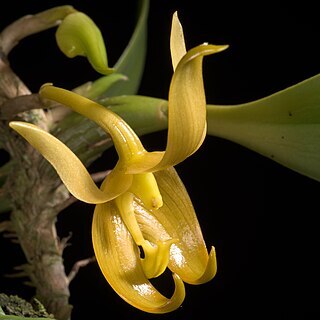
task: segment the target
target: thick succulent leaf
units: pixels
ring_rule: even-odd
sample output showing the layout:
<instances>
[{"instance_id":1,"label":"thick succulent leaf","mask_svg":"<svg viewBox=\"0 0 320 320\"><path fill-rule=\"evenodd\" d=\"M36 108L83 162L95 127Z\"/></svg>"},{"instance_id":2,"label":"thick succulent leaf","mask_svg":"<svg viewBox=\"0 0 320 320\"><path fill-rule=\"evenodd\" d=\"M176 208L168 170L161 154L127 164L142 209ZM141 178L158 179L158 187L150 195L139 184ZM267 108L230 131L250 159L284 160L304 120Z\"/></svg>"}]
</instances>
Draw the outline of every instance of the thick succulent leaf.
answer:
<instances>
[{"instance_id":1,"label":"thick succulent leaf","mask_svg":"<svg viewBox=\"0 0 320 320\"><path fill-rule=\"evenodd\" d=\"M247 103L228 106L208 105L207 109L208 117L208 134L221 137L235 142L261 154L291 169L316 180L320 181L320 74L310 78L288 88L261 99Z\"/></svg>"},{"instance_id":2,"label":"thick succulent leaf","mask_svg":"<svg viewBox=\"0 0 320 320\"><path fill-rule=\"evenodd\" d=\"M107 91L101 96L117 96L125 94L128 95L136 94L139 88L145 64L147 45L147 36L149 4L149 0L140 0L138 7L138 18L135 29L127 46L113 68L118 72L127 76L128 77L128 81L117 84Z\"/></svg>"},{"instance_id":3,"label":"thick succulent leaf","mask_svg":"<svg viewBox=\"0 0 320 320\"><path fill-rule=\"evenodd\" d=\"M96 100L99 97L110 88L114 85L119 82L127 81L128 79L125 75L118 73L114 72L106 76L102 77L94 81L90 81L86 83L85 83L78 87L73 89L72 91L86 97L90 99Z\"/></svg>"},{"instance_id":4,"label":"thick succulent leaf","mask_svg":"<svg viewBox=\"0 0 320 320\"><path fill-rule=\"evenodd\" d=\"M191 201L185 188L174 168L170 168L155 173L159 188L163 198L163 206L157 210L150 211L144 207L143 203L136 201L134 205L137 220L145 238L154 243L161 241L165 241L172 239L173 243L170 250L170 255L169 268L180 276L183 281L192 284L200 284L209 281L215 276L217 269L215 250L212 246L209 255L206 247L198 220Z\"/></svg>"},{"instance_id":5,"label":"thick succulent leaf","mask_svg":"<svg viewBox=\"0 0 320 320\"><path fill-rule=\"evenodd\" d=\"M59 140L47 132L32 124L18 121L10 122L10 127L20 134L24 138L48 160L55 169L63 182L72 195L73 195L78 199L88 203L102 203L109 200L109 195L101 191L95 184L90 175L82 163L74 153L65 145Z\"/></svg>"},{"instance_id":6,"label":"thick succulent leaf","mask_svg":"<svg viewBox=\"0 0 320 320\"><path fill-rule=\"evenodd\" d=\"M125 95L109 98L99 99L98 102L113 111L126 121L138 135L141 135L167 129L167 100L151 97L135 95Z\"/></svg>"},{"instance_id":7,"label":"thick succulent leaf","mask_svg":"<svg viewBox=\"0 0 320 320\"><path fill-rule=\"evenodd\" d=\"M101 270L107 281L120 297L133 306L146 312L155 313L164 313L172 311L178 308L182 303L185 297L185 291L183 282L178 276L174 274L175 289L172 297L168 299L157 290L146 277L143 271L140 259L140 253L131 236L124 224L116 207L113 201L96 206L93 219L92 232L93 245L96 257Z\"/></svg>"},{"instance_id":8,"label":"thick succulent leaf","mask_svg":"<svg viewBox=\"0 0 320 320\"><path fill-rule=\"evenodd\" d=\"M56 32L56 40L59 48L67 57L72 58L76 56L86 56L93 68L98 72L102 74L110 74L115 70L108 67L108 62L106 50L102 35L99 29L89 16L81 12L76 12L68 15L63 19Z\"/></svg>"}]
</instances>

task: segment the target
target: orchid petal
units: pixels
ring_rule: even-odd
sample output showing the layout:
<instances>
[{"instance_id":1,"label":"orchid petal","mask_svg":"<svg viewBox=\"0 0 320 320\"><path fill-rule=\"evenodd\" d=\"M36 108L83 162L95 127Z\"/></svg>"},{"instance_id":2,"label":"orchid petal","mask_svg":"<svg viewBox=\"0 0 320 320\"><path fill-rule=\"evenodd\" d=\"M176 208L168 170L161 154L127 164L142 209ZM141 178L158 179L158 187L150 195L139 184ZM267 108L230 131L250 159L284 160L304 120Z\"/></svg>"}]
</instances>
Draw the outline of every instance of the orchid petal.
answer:
<instances>
[{"instance_id":1,"label":"orchid petal","mask_svg":"<svg viewBox=\"0 0 320 320\"><path fill-rule=\"evenodd\" d=\"M171 247L169 267L171 271L178 274L183 281L192 284L198 284L206 282L210 280L215 276L217 269L215 252L214 247L211 247L211 251L209 255L206 247L198 220L191 201L185 188L174 168L174 167L155 173L159 188L163 198L163 206L157 210L152 211L152 214L159 222L172 239L178 239ZM159 232L162 240L166 239L166 234L163 232ZM148 223L147 219L144 219L144 224Z\"/></svg>"},{"instance_id":2,"label":"orchid petal","mask_svg":"<svg viewBox=\"0 0 320 320\"><path fill-rule=\"evenodd\" d=\"M10 127L19 133L23 137L48 160L55 169L63 182L72 195L78 199L88 203L103 203L109 199L109 195L101 191L96 185L85 167L75 154L65 145L59 140L47 132L32 124L18 121L9 122Z\"/></svg>"},{"instance_id":3,"label":"orchid petal","mask_svg":"<svg viewBox=\"0 0 320 320\"><path fill-rule=\"evenodd\" d=\"M133 205L136 219L139 225L139 227L142 233L144 238L153 243L156 243L160 241L164 242L172 239L176 243L177 239L173 239L171 237L164 227L156 218L153 214L153 211L147 209L142 202L138 198L134 198Z\"/></svg>"},{"instance_id":4,"label":"orchid petal","mask_svg":"<svg viewBox=\"0 0 320 320\"><path fill-rule=\"evenodd\" d=\"M56 34L56 40L59 48L67 57L72 58L76 56L86 56L94 69L101 74L109 74L113 72L113 69L108 67L107 53L102 35L99 29L93 21L85 14L81 12L74 12L65 17L57 29Z\"/></svg>"},{"instance_id":5,"label":"orchid petal","mask_svg":"<svg viewBox=\"0 0 320 320\"><path fill-rule=\"evenodd\" d=\"M175 289L172 297L168 299L159 292L151 283L145 275L141 265L138 247L135 244L128 230L125 226L113 201L103 204L97 205L95 211L93 219L92 232L93 245L96 257L101 270L104 276L116 293L128 303L137 308L146 312L155 313L163 313L170 312L178 308L182 303L185 297L185 290L183 282L178 275L173 274Z\"/></svg>"},{"instance_id":6,"label":"orchid petal","mask_svg":"<svg viewBox=\"0 0 320 320\"><path fill-rule=\"evenodd\" d=\"M168 267L173 270L174 265L180 265L190 259L190 256L185 254L181 249L181 244L177 246L176 244L180 240L176 239L172 239L169 233L172 229L168 228L168 232L155 216L153 211L148 210L141 202L136 199L134 203L135 216L139 225L139 226L144 238L148 240L153 243L171 241L172 245L170 251L171 261ZM196 276L194 274L192 270L191 273L188 266L186 270L189 274L188 279L186 276L182 279L192 284L199 284L204 283L209 281L213 278L216 273L217 269L215 248L212 246L208 259L207 266L204 268L205 262L200 270L203 270L199 274L200 276L195 280ZM179 270L177 267L177 273ZM180 273L179 276L183 276ZM203 259L207 260L206 258ZM187 247L186 250L187 253Z\"/></svg>"},{"instance_id":7,"label":"orchid petal","mask_svg":"<svg viewBox=\"0 0 320 320\"><path fill-rule=\"evenodd\" d=\"M196 151L201 146L206 134L206 103L202 73L202 61L204 56L219 52L227 48L227 46L219 46L203 44L188 51L183 57L177 66L172 79L169 92L168 107L168 138L165 152L150 156L156 158L151 162L147 155L137 159L128 165L127 173L136 173L146 171L154 172L180 163Z\"/></svg>"},{"instance_id":8,"label":"orchid petal","mask_svg":"<svg viewBox=\"0 0 320 320\"><path fill-rule=\"evenodd\" d=\"M157 170L178 164L194 153L200 146L204 139L206 131L206 103L202 72L202 61L204 56L219 52L227 48L227 46L201 45L190 50L181 60L177 66L173 76L169 91L168 108L168 137L167 144L164 156L160 163L151 170Z\"/></svg>"},{"instance_id":9,"label":"orchid petal","mask_svg":"<svg viewBox=\"0 0 320 320\"><path fill-rule=\"evenodd\" d=\"M217 268L215 248L211 247L209 255L206 248L198 221L189 197L185 189L173 167L166 170L155 173L160 190L163 196L164 205L157 210L148 210L139 199L135 199L133 204L135 213L135 217L144 238L148 240L152 243L163 242L171 240L172 244L170 248L170 259L168 267L179 275L183 281L192 284L201 284L209 281L216 275Z\"/></svg>"},{"instance_id":10,"label":"orchid petal","mask_svg":"<svg viewBox=\"0 0 320 320\"><path fill-rule=\"evenodd\" d=\"M150 210L156 210L162 206L162 198L155 179L153 173L147 173L141 174L134 175L132 184L128 191L116 198L115 201L121 216L125 224L133 238L136 244L142 248L144 257L141 261L144 272L148 278L153 278L162 274L167 267L169 260L170 247L172 243L172 239L167 239L164 241L158 241L151 243L144 238L137 221L135 214L134 200L135 196Z\"/></svg>"},{"instance_id":11,"label":"orchid petal","mask_svg":"<svg viewBox=\"0 0 320 320\"><path fill-rule=\"evenodd\" d=\"M170 244L171 246L172 241L168 240L163 242L157 241L156 243L152 244L144 238L137 221L135 215L133 202L134 196L131 192L126 192L121 195L115 199L115 203L126 226L134 240L136 244L142 248L144 257L141 261L142 266L145 274L149 279L156 277L163 273L167 267L169 260Z\"/></svg>"},{"instance_id":12,"label":"orchid petal","mask_svg":"<svg viewBox=\"0 0 320 320\"><path fill-rule=\"evenodd\" d=\"M170 39L170 46L171 56L173 68L175 70L179 62L186 53L186 47L184 37L183 29L181 24L178 18L177 12L174 12L172 19L172 23Z\"/></svg>"}]
</instances>

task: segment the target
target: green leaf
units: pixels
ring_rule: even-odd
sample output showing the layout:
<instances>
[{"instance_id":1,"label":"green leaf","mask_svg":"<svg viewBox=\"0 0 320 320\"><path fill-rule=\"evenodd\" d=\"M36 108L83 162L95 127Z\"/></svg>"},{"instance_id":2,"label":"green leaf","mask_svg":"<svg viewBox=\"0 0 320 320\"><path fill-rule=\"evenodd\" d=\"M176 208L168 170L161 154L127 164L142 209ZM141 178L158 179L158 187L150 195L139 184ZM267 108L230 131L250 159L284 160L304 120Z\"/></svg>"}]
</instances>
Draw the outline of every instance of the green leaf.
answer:
<instances>
[{"instance_id":1,"label":"green leaf","mask_svg":"<svg viewBox=\"0 0 320 320\"><path fill-rule=\"evenodd\" d=\"M115 72L107 76L101 77L95 81L90 81L85 83L78 87L73 89L72 91L88 98L94 100L98 97L99 97L108 90L116 83L120 81L127 81L128 79L126 76Z\"/></svg>"},{"instance_id":2,"label":"green leaf","mask_svg":"<svg viewBox=\"0 0 320 320\"><path fill-rule=\"evenodd\" d=\"M158 131L163 130L167 128L167 108L168 104L167 100L145 96L131 95L125 95L114 97L101 99L97 101L116 113L127 122L138 135L141 135Z\"/></svg>"},{"instance_id":3,"label":"green leaf","mask_svg":"<svg viewBox=\"0 0 320 320\"><path fill-rule=\"evenodd\" d=\"M139 17L135 29L127 46L114 66L115 71L128 77L128 81L116 84L101 96L115 96L125 94L131 95L136 93L138 90L144 69L146 55L147 39L147 22L149 7L149 0L141 0L139 3Z\"/></svg>"},{"instance_id":4,"label":"green leaf","mask_svg":"<svg viewBox=\"0 0 320 320\"><path fill-rule=\"evenodd\" d=\"M265 156L293 170L316 180L320 181L320 74L319 74L288 88L261 99L247 103L229 106L213 105L207 105L208 134L224 138L244 146Z\"/></svg>"}]
</instances>

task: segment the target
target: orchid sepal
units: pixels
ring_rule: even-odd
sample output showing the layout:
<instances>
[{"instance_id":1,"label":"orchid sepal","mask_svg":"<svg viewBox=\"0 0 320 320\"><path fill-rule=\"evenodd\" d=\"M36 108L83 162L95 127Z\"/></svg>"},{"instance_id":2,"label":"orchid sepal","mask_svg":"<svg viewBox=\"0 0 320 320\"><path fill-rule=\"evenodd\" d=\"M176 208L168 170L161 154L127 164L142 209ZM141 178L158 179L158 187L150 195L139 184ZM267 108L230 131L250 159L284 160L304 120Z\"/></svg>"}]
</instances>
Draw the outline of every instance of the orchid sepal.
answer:
<instances>
[{"instance_id":1,"label":"orchid sepal","mask_svg":"<svg viewBox=\"0 0 320 320\"><path fill-rule=\"evenodd\" d=\"M202 60L204 56L220 52L229 46L219 46L203 44L188 51L179 62L173 75L169 90L168 105L168 138L165 153L160 163L156 164L151 170L160 170L168 167L177 165L195 152L200 146L205 136L206 128L206 102L203 82L202 69Z\"/></svg>"},{"instance_id":2,"label":"orchid sepal","mask_svg":"<svg viewBox=\"0 0 320 320\"><path fill-rule=\"evenodd\" d=\"M105 132L111 136L120 158L127 162L137 154L143 153L145 151L137 135L125 121L115 113L99 104L87 98L68 90L53 86L54 85L48 83L41 86L39 93L42 98L51 99L64 105L92 120L96 122Z\"/></svg>"},{"instance_id":3,"label":"orchid sepal","mask_svg":"<svg viewBox=\"0 0 320 320\"><path fill-rule=\"evenodd\" d=\"M197 285L203 284L208 282L212 280L216 275L217 271L217 262L216 251L214 246L212 246L210 251L209 254L207 264L205 269L203 273L200 277L196 279L194 278L183 278L183 281L190 284Z\"/></svg>"},{"instance_id":4,"label":"orchid sepal","mask_svg":"<svg viewBox=\"0 0 320 320\"><path fill-rule=\"evenodd\" d=\"M85 202L94 204L101 203L108 201L109 195L101 191L96 185L85 167L79 159L65 144L44 130L35 125L29 123L18 121L12 121L8 125L17 132L24 138L50 162L71 194L75 196L76 198Z\"/></svg>"},{"instance_id":5,"label":"orchid sepal","mask_svg":"<svg viewBox=\"0 0 320 320\"><path fill-rule=\"evenodd\" d=\"M172 20L171 28L170 41L170 48L173 70L175 70L177 65L182 58L186 53L187 52L186 47L184 36L183 28L179 20L178 16L177 11L173 13Z\"/></svg>"},{"instance_id":6,"label":"orchid sepal","mask_svg":"<svg viewBox=\"0 0 320 320\"><path fill-rule=\"evenodd\" d=\"M190 284L199 284L207 282L215 277L217 270L217 264L215 248L211 247L210 253L208 253L197 217L191 201L185 188L175 169L172 167L155 173L154 172L163 201L163 206L157 210L151 212L141 203L136 201L134 205L136 214L136 218L144 237L153 243L170 239L175 239L170 248L170 258L168 266L172 272L178 274L183 281Z\"/></svg>"},{"instance_id":7,"label":"orchid sepal","mask_svg":"<svg viewBox=\"0 0 320 320\"><path fill-rule=\"evenodd\" d=\"M101 270L108 282L117 293L119 295L130 304L139 309L151 313L164 313L172 311L178 308L182 303L185 297L185 290L183 282L178 275L173 274L175 289L171 298L167 298L155 289L146 276L143 270L139 251L113 202L109 202L105 204L97 205L94 214L92 228L92 238L96 257Z\"/></svg>"},{"instance_id":8,"label":"orchid sepal","mask_svg":"<svg viewBox=\"0 0 320 320\"><path fill-rule=\"evenodd\" d=\"M206 104L202 73L202 60L204 56L220 52L229 47L225 45L220 46L203 44L188 51L182 58L178 64L172 78L169 91L168 108L168 136L167 145L165 151L146 156L142 155L140 159L136 158L136 160L127 165L126 173L155 172L176 165L184 160L195 152L201 145L206 135Z\"/></svg>"},{"instance_id":9,"label":"orchid sepal","mask_svg":"<svg viewBox=\"0 0 320 320\"><path fill-rule=\"evenodd\" d=\"M175 165L183 161L197 150L201 145L206 135L206 104L202 73L202 60L204 56L222 51L228 47L224 45L220 46L203 44L188 51L178 64L171 81L168 104L168 139L165 151L153 153L146 152L135 132L118 116L114 113L100 105L92 101L73 92L47 84L42 86L39 93L42 97L59 102L94 121L112 136L120 158L126 154L126 173L132 173L155 172ZM115 121L118 127L122 126L121 132L115 129ZM118 149L122 147L125 149Z\"/></svg>"}]
</instances>

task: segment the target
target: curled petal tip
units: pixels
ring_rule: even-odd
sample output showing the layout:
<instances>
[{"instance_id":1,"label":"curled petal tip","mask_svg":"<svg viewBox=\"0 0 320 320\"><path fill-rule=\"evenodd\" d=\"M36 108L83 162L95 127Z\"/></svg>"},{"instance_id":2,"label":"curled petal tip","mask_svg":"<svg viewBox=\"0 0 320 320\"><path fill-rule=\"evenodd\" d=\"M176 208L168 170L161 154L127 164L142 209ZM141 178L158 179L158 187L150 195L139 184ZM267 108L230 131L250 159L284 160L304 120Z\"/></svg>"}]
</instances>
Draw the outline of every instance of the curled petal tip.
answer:
<instances>
[{"instance_id":1,"label":"curled petal tip","mask_svg":"<svg viewBox=\"0 0 320 320\"><path fill-rule=\"evenodd\" d=\"M191 284L202 284L208 282L214 278L216 274L217 270L216 252L214 246L212 246L209 255L209 257L206 268L204 272L200 278L199 278L194 282Z\"/></svg>"},{"instance_id":2,"label":"curled petal tip","mask_svg":"<svg viewBox=\"0 0 320 320\"><path fill-rule=\"evenodd\" d=\"M43 90L45 87L49 86L53 86L53 83L50 82L42 84L39 91Z\"/></svg>"},{"instance_id":3,"label":"curled petal tip","mask_svg":"<svg viewBox=\"0 0 320 320\"><path fill-rule=\"evenodd\" d=\"M214 45L206 42L193 48L189 50L189 55L190 59L193 59L199 55L205 56L206 55L210 55L216 53L218 53L225 50L230 46L228 45Z\"/></svg>"},{"instance_id":4,"label":"curled petal tip","mask_svg":"<svg viewBox=\"0 0 320 320\"><path fill-rule=\"evenodd\" d=\"M186 293L184 284L180 277L177 274L173 273L174 284L175 288L171 298L166 298L157 292L156 297L150 305L148 302L148 306L142 305L134 305L138 308L143 311L156 314L161 314L168 313L174 311L179 308L182 304L185 298Z\"/></svg>"},{"instance_id":5,"label":"curled petal tip","mask_svg":"<svg viewBox=\"0 0 320 320\"><path fill-rule=\"evenodd\" d=\"M47 83L42 84L39 90L39 93L40 97L46 98L45 95L45 93L49 87L53 87L53 83L49 82Z\"/></svg>"},{"instance_id":6,"label":"curled petal tip","mask_svg":"<svg viewBox=\"0 0 320 320\"><path fill-rule=\"evenodd\" d=\"M175 303L178 308L182 303L185 297L185 287L183 282L179 276L177 274L173 273L173 277L175 286L175 289L173 295L171 299L174 300Z\"/></svg>"},{"instance_id":7,"label":"curled petal tip","mask_svg":"<svg viewBox=\"0 0 320 320\"><path fill-rule=\"evenodd\" d=\"M155 313L166 313L171 312L175 310L180 307L183 302L185 298L185 287L183 282L179 276L177 274L173 273L173 277L175 286L175 289L173 294L171 298L166 301L166 303L151 312Z\"/></svg>"},{"instance_id":8,"label":"curled petal tip","mask_svg":"<svg viewBox=\"0 0 320 320\"><path fill-rule=\"evenodd\" d=\"M229 45L227 44L223 45L214 45L215 49L216 47L217 52L219 52L227 49L228 47L229 49ZM207 43L207 45L211 45L209 44Z\"/></svg>"}]
</instances>

